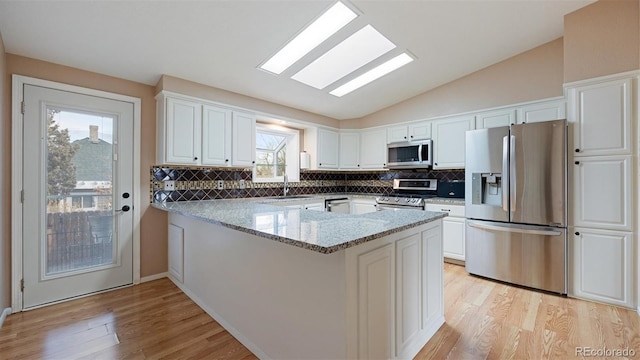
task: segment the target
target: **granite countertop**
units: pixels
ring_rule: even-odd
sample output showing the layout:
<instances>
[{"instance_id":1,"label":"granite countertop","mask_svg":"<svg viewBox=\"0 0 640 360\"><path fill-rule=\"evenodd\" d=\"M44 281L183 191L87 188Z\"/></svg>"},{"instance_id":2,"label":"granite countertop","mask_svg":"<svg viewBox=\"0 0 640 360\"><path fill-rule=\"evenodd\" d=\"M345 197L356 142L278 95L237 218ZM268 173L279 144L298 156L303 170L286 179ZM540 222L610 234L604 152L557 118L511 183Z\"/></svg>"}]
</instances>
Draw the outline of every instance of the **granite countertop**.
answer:
<instances>
[{"instance_id":1,"label":"granite countertop","mask_svg":"<svg viewBox=\"0 0 640 360\"><path fill-rule=\"evenodd\" d=\"M244 232L326 254L335 252L397 232L446 217L447 213L404 209L379 211L357 215L288 208L269 203L275 201L306 201L337 197L340 194L322 195L303 198L283 199L256 198L246 199L190 201L183 202L151 203L155 208L211 223L220 225Z\"/></svg>"}]
</instances>

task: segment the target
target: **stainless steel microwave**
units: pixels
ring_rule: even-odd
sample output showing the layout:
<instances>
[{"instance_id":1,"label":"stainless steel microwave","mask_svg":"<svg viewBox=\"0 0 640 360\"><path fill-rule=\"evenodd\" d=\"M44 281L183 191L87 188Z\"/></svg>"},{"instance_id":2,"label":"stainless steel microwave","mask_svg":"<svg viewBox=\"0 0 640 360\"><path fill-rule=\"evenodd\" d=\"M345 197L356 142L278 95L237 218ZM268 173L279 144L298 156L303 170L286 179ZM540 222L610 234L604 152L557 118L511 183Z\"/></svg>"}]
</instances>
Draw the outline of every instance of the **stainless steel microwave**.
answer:
<instances>
[{"instance_id":1,"label":"stainless steel microwave","mask_svg":"<svg viewBox=\"0 0 640 360\"><path fill-rule=\"evenodd\" d=\"M387 145L387 167L391 169L410 168L425 168L431 166L433 162L432 155L432 151L433 143L431 139L426 140L391 143Z\"/></svg>"}]
</instances>

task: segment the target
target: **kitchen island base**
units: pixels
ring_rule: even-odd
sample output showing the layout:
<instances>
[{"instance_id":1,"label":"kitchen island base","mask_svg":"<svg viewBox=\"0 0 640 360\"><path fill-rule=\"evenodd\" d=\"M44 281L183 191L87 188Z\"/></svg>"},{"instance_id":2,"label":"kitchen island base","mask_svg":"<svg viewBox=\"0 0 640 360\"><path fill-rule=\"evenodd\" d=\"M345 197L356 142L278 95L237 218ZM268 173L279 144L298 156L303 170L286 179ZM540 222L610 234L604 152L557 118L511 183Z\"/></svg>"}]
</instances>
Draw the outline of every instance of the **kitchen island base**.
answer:
<instances>
[{"instance_id":1,"label":"kitchen island base","mask_svg":"<svg viewBox=\"0 0 640 360\"><path fill-rule=\"evenodd\" d=\"M290 359L398 358L405 359L414 357L443 323L443 269L441 223L439 219L329 254L324 254L169 212L169 277L178 287L259 358Z\"/></svg>"}]
</instances>

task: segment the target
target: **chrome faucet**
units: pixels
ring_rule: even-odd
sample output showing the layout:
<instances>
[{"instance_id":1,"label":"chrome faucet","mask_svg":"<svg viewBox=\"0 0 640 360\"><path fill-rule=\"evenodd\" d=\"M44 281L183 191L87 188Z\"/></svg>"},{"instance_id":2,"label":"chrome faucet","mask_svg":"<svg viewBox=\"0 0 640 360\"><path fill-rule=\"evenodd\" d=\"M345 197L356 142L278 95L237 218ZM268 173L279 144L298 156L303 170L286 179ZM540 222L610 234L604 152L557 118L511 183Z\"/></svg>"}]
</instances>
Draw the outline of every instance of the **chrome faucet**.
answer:
<instances>
[{"instance_id":1,"label":"chrome faucet","mask_svg":"<svg viewBox=\"0 0 640 360\"><path fill-rule=\"evenodd\" d=\"M286 173L283 178L283 196L285 196L286 197L289 191L288 177Z\"/></svg>"}]
</instances>

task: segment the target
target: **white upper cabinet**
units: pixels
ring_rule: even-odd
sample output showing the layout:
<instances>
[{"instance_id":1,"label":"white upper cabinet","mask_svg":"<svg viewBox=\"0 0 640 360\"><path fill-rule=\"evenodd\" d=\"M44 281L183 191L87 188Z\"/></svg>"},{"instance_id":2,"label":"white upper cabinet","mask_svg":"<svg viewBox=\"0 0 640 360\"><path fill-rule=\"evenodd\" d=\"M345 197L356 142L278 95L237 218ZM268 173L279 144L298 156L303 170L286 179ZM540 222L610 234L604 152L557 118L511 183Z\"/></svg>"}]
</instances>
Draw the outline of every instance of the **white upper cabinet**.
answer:
<instances>
[{"instance_id":1,"label":"white upper cabinet","mask_svg":"<svg viewBox=\"0 0 640 360\"><path fill-rule=\"evenodd\" d=\"M338 133L339 132L320 128L317 133L317 154L318 168L327 168L334 169L338 168L339 162L339 138Z\"/></svg>"},{"instance_id":2,"label":"white upper cabinet","mask_svg":"<svg viewBox=\"0 0 640 360\"><path fill-rule=\"evenodd\" d=\"M232 114L231 110L214 107L206 105L203 107L202 130L202 165L222 165L226 166L231 165L232 141L231 135L232 133Z\"/></svg>"},{"instance_id":3,"label":"white upper cabinet","mask_svg":"<svg viewBox=\"0 0 640 360\"><path fill-rule=\"evenodd\" d=\"M255 163L256 149L255 145L256 141L256 119L253 114L233 112L232 141L232 166L239 166L252 167Z\"/></svg>"},{"instance_id":4,"label":"white upper cabinet","mask_svg":"<svg viewBox=\"0 0 640 360\"><path fill-rule=\"evenodd\" d=\"M570 108L569 121L573 122L573 150L576 156L609 155L631 155L631 121L632 79L622 79L568 88L568 92Z\"/></svg>"},{"instance_id":5,"label":"white upper cabinet","mask_svg":"<svg viewBox=\"0 0 640 360\"><path fill-rule=\"evenodd\" d=\"M553 100L521 106L517 108L517 124L538 122L562 119L566 119L566 102L563 98L559 100Z\"/></svg>"},{"instance_id":6,"label":"white upper cabinet","mask_svg":"<svg viewBox=\"0 0 640 360\"><path fill-rule=\"evenodd\" d=\"M206 101L173 94L160 93L157 98L157 163L162 164L241 166L252 166L255 159L255 125L256 119L253 114L233 111L232 109L220 107Z\"/></svg>"},{"instance_id":7,"label":"white upper cabinet","mask_svg":"<svg viewBox=\"0 0 640 360\"><path fill-rule=\"evenodd\" d=\"M160 142L164 143L164 148L158 153L159 163L178 164L200 164L201 142L200 143L201 132L201 124L202 108L201 104L195 102L179 99L167 98L166 103L162 102L163 107L166 106L166 121L162 129L162 138Z\"/></svg>"},{"instance_id":8,"label":"white upper cabinet","mask_svg":"<svg viewBox=\"0 0 640 360\"><path fill-rule=\"evenodd\" d=\"M387 129L387 143L391 143L407 141L408 135L408 126L404 125L400 125L402 126L392 126Z\"/></svg>"},{"instance_id":9,"label":"white upper cabinet","mask_svg":"<svg viewBox=\"0 0 640 360\"><path fill-rule=\"evenodd\" d=\"M472 115L444 118L433 122L433 143L434 149L433 154L434 160L433 169L461 169L465 167L465 136L466 131L475 129L475 117Z\"/></svg>"},{"instance_id":10,"label":"white upper cabinet","mask_svg":"<svg viewBox=\"0 0 640 360\"><path fill-rule=\"evenodd\" d=\"M516 123L516 112L514 108L508 108L499 110L483 112L476 114L476 129L491 128L504 126L508 126Z\"/></svg>"},{"instance_id":11,"label":"white upper cabinet","mask_svg":"<svg viewBox=\"0 0 640 360\"><path fill-rule=\"evenodd\" d=\"M413 123L405 125L393 126L387 128L387 143L429 139L432 137L431 122L427 121L423 121L421 122Z\"/></svg>"},{"instance_id":12,"label":"white upper cabinet","mask_svg":"<svg viewBox=\"0 0 640 360\"><path fill-rule=\"evenodd\" d=\"M369 169L382 169L386 166L387 158L386 144L387 132L385 129L375 129L371 130L366 130L361 133L360 138L360 168Z\"/></svg>"},{"instance_id":13,"label":"white upper cabinet","mask_svg":"<svg viewBox=\"0 0 640 360\"><path fill-rule=\"evenodd\" d=\"M339 165L340 169L358 169L360 166L359 162L360 154L360 137L359 133L351 132L341 132L339 136L340 140L339 150Z\"/></svg>"}]
</instances>

